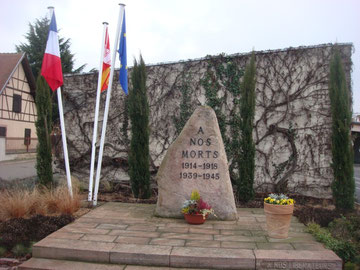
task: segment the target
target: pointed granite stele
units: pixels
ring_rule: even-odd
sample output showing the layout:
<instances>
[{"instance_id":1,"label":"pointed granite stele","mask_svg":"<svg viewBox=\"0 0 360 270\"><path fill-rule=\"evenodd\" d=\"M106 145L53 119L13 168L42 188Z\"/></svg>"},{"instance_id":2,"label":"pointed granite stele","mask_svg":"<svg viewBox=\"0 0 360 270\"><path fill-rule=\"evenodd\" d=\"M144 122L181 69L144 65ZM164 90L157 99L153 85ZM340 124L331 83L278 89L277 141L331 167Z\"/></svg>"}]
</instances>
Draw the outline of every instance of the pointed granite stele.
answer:
<instances>
[{"instance_id":1,"label":"pointed granite stele","mask_svg":"<svg viewBox=\"0 0 360 270\"><path fill-rule=\"evenodd\" d=\"M184 201L190 198L191 191L197 189L204 201L211 205L214 210L217 217L222 220L237 220L237 214L231 181L229 176L228 163L216 115L212 108L205 106L201 106L196 109L178 137L169 148L161 164L158 172L156 178L158 186L158 199L155 214L161 217L182 217L181 210Z\"/></svg>"}]
</instances>

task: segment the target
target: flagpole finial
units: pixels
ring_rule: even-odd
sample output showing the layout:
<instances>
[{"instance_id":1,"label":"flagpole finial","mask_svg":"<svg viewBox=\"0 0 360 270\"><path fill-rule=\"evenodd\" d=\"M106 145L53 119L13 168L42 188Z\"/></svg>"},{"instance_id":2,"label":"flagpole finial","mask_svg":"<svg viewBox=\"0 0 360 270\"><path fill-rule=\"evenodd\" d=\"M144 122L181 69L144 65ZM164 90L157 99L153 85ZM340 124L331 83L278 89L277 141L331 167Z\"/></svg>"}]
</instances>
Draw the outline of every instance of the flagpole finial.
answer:
<instances>
[{"instance_id":1,"label":"flagpole finial","mask_svg":"<svg viewBox=\"0 0 360 270\"><path fill-rule=\"evenodd\" d=\"M120 3L118 4L125 7L126 5L122 3Z\"/></svg>"},{"instance_id":2,"label":"flagpole finial","mask_svg":"<svg viewBox=\"0 0 360 270\"><path fill-rule=\"evenodd\" d=\"M103 22L104 25L108 25L110 23L106 22Z\"/></svg>"}]
</instances>

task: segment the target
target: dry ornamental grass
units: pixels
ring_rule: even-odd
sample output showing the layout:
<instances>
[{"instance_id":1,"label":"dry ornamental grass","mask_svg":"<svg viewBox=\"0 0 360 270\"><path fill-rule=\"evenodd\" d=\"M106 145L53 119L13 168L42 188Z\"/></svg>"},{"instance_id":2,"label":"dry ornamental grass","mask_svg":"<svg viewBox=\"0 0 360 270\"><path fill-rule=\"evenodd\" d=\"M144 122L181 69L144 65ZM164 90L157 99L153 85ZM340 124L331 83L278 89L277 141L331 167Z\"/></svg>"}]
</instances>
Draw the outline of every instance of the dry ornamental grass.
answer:
<instances>
[{"instance_id":1,"label":"dry ornamental grass","mask_svg":"<svg viewBox=\"0 0 360 270\"><path fill-rule=\"evenodd\" d=\"M13 218L27 218L36 215L50 215L73 214L80 208L80 198L78 190L74 188L73 193L73 197L70 196L67 186L62 185L54 189L40 188L35 188L31 191L18 189L12 190L5 190L0 193L0 221L4 221Z\"/></svg>"}]
</instances>

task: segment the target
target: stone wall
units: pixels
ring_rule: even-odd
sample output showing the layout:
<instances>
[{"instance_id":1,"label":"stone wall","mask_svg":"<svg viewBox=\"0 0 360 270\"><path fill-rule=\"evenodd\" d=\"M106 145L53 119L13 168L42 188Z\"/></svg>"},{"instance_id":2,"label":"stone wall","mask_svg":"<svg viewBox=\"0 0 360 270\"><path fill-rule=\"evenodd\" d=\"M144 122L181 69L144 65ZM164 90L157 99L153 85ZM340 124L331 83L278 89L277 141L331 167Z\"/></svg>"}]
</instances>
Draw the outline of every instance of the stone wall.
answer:
<instances>
[{"instance_id":1,"label":"stone wall","mask_svg":"<svg viewBox=\"0 0 360 270\"><path fill-rule=\"evenodd\" d=\"M331 197L330 185L333 178L330 166L331 158L330 138L331 134L331 119L328 89L329 62L334 45L328 44L310 47L289 48L284 50L255 52L257 72L256 85L256 107L253 138L256 144L256 158L255 187L257 191L272 191L279 182L288 181L288 190L307 195L325 197ZM231 62L242 68L249 62L251 54L238 54L229 56L222 55L174 63L147 65L147 82L150 111L150 134L151 170L155 174L169 146L177 136L174 120L180 113L181 88L186 77L190 87L192 111L198 106L206 104L205 91L201 81L212 66L211 62L220 61L224 67ZM72 173L85 181L88 181L97 79L97 72L77 75L68 75L64 77L63 97L67 136ZM111 181L128 180L127 169L127 156L129 142L122 132L124 120L124 95L115 77L112 94L103 162L102 178ZM223 98L222 111L228 121L235 111L232 94L225 90L227 84L216 78L219 89L218 96ZM350 82L352 44L337 44L342 55L349 86ZM106 94L102 93L100 119L102 121ZM62 150L57 150L57 164L62 165ZM98 133L100 137L102 123L100 120Z\"/></svg>"}]
</instances>

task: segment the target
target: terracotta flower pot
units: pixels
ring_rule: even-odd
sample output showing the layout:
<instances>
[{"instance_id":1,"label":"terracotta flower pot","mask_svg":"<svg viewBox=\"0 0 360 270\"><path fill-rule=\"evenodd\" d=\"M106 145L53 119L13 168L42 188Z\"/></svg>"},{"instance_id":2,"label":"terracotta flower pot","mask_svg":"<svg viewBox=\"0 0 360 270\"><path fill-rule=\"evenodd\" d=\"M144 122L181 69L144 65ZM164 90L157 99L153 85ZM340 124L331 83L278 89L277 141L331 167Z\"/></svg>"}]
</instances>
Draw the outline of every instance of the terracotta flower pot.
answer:
<instances>
[{"instance_id":1,"label":"terracotta flower pot","mask_svg":"<svg viewBox=\"0 0 360 270\"><path fill-rule=\"evenodd\" d=\"M206 218L204 218L202 214L184 214L185 220L190 224L203 224L205 222Z\"/></svg>"},{"instance_id":2,"label":"terracotta flower pot","mask_svg":"<svg viewBox=\"0 0 360 270\"><path fill-rule=\"evenodd\" d=\"M264 208L266 219L267 229L269 237L281 239L287 238L290 225L290 223L294 208L294 205L276 205L272 204L264 203Z\"/></svg>"}]
</instances>

